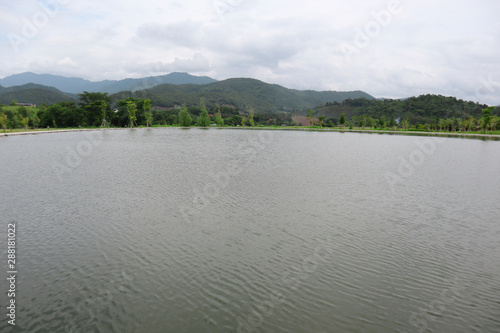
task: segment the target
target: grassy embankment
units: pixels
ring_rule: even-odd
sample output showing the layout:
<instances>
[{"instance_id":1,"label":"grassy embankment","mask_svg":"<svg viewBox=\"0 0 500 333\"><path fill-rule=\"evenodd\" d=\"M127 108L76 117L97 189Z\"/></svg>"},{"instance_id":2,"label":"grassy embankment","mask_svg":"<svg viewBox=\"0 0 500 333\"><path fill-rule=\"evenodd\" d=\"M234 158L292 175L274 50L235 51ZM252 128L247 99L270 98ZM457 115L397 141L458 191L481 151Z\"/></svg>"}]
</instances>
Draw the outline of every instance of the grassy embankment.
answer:
<instances>
[{"instance_id":1,"label":"grassy embankment","mask_svg":"<svg viewBox=\"0 0 500 333\"><path fill-rule=\"evenodd\" d=\"M483 131L459 132L437 131L424 131L397 129L386 128L378 129L357 128L339 127L334 128L314 126L257 126L253 127L245 126L238 126L236 127L227 126L223 127L214 127L212 128L225 129L236 129L259 130L287 130L310 131L332 132L353 133L395 134L406 135L444 136L477 137L500 139L500 131L487 131L486 133ZM82 127L78 128L59 128L29 129L28 133L24 128L8 130L4 134L27 133L37 134L40 133L47 133L61 131L74 131L95 130L102 129L98 127ZM180 125L154 125L149 128L180 128ZM127 129L125 128L110 127L105 129ZM137 128L148 128L144 126L134 127ZM3 135L4 131L0 131L0 135Z\"/></svg>"}]
</instances>

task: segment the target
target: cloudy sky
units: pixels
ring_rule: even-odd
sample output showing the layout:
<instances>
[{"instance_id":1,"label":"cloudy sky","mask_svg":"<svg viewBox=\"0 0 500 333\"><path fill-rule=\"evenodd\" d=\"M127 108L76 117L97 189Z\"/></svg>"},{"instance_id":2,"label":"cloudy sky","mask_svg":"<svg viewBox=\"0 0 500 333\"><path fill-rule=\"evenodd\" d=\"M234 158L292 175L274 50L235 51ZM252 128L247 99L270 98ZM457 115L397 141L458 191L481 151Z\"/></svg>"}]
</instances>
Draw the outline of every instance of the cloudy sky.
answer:
<instances>
[{"instance_id":1,"label":"cloudy sky","mask_svg":"<svg viewBox=\"0 0 500 333\"><path fill-rule=\"evenodd\" d=\"M500 105L500 0L465 1L461 0L303 0L196 0L192 1L72 0L26 0L16 1L0 0L0 77L28 71L80 77L94 81L160 75L177 71L188 72L194 75L206 75L220 80L233 77L250 77L296 89L337 90L363 90L377 97L397 98L430 93L447 95L494 105Z\"/></svg>"}]
</instances>

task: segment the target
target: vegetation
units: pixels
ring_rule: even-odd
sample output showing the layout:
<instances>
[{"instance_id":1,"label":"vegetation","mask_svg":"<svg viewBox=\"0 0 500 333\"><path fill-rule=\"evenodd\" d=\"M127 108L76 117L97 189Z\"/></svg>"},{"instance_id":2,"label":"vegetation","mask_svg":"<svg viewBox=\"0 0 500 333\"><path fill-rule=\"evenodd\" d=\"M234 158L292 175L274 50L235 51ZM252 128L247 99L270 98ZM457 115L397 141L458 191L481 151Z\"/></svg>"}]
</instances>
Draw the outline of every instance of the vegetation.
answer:
<instances>
[{"instance_id":1,"label":"vegetation","mask_svg":"<svg viewBox=\"0 0 500 333\"><path fill-rule=\"evenodd\" d=\"M317 116L324 115L327 119L339 119L343 113L347 120L357 123L361 121L364 123L370 117L374 119L399 123L406 119L409 125L416 126L420 124L424 127L438 124L440 119L454 119L455 127L458 127L457 120L469 119L471 117L478 119L482 117L482 110L489 106L472 102L468 102L451 97L447 97L439 95L423 95L418 97L413 97L403 100L375 100L362 98L356 99L347 99L341 102L330 102L315 108L314 111ZM443 128L447 126L443 123Z\"/></svg>"},{"instance_id":2,"label":"vegetation","mask_svg":"<svg viewBox=\"0 0 500 333\"><path fill-rule=\"evenodd\" d=\"M202 111L200 115L197 120L197 125L201 127L207 127L210 125L210 121L209 117L208 112L205 105L205 101L206 100L202 99L200 105L200 107Z\"/></svg>"},{"instance_id":3,"label":"vegetation","mask_svg":"<svg viewBox=\"0 0 500 333\"><path fill-rule=\"evenodd\" d=\"M179 126L188 127L194 125L205 127L215 124L219 126L296 126L333 127L343 129L364 129L416 131L466 132L473 133L498 133L500 125L500 108L490 107L449 97L429 95L415 97L405 100L386 100L348 99L342 102L329 102L325 105L306 110L301 116L295 116L290 112L269 112L257 113L251 105L240 108L217 103L212 108L207 106L204 98L197 105L191 106L186 105L171 107L152 106L153 102L149 98L135 97L130 93L122 99L113 102L114 97L104 93L93 93L85 92L79 95L78 102L60 102L50 105L42 105L38 107L28 107L11 102L9 106L0 106L0 125L3 130L21 128L25 130L40 128L112 127L161 126Z\"/></svg>"},{"instance_id":4,"label":"vegetation","mask_svg":"<svg viewBox=\"0 0 500 333\"><path fill-rule=\"evenodd\" d=\"M123 91L112 96L114 101L130 97L151 99L154 105L169 108L175 108L185 103L189 106L198 105L200 100L204 99L209 110L215 107L218 103L242 110L251 105L254 110L255 114L285 112L299 114L310 108L332 101L340 102L347 98L361 98L374 99L370 95L360 91L344 92L327 91L323 92L313 91L302 91L286 88L278 85L268 84L258 80L243 78L239 79L230 79L209 84L193 85L182 85L164 84L149 89L132 92L128 91Z\"/></svg>"},{"instance_id":5,"label":"vegetation","mask_svg":"<svg viewBox=\"0 0 500 333\"><path fill-rule=\"evenodd\" d=\"M179 115L179 125L182 127L187 127L191 126L192 122L192 118L189 114L188 110L186 106L184 106L180 112Z\"/></svg>"},{"instance_id":6,"label":"vegetation","mask_svg":"<svg viewBox=\"0 0 500 333\"><path fill-rule=\"evenodd\" d=\"M136 124L137 119L136 115L137 111L137 106L135 102L136 101L127 101L126 104L126 108L128 113L129 121L129 126L130 128L134 127L137 123Z\"/></svg>"}]
</instances>

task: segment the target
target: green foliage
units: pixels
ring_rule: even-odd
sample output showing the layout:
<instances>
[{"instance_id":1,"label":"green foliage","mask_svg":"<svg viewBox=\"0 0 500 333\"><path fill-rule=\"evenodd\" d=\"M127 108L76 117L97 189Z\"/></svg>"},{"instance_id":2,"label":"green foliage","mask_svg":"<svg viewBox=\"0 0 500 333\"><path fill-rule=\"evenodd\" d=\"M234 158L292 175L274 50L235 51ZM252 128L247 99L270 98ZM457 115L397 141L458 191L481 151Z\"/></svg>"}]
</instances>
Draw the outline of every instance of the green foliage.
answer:
<instances>
[{"instance_id":1,"label":"green foliage","mask_svg":"<svg viewBox=\"0 0 500 333\"><path fill-rule=\"evenodd\" d=\"M184 106L180 112L179 115L179 125L183 127L190 127L192 123L192 118L189 114L187 107L184 104Z\"/></svg>"},{"instance_id":2,"label":"green foliage","mask_svg":"<svg viewBox=\"0 0 500 333\"><path fill-rule=\"evenodd\" d=\"M219 127L223 127L224 125L224 121L222 117L220 105L218 103L217 105L217 111L218 109L217 115L215 121Z\"/></svg>"},{"instance_id":3,"label":"green foliage","mask_svg":"<svg viewBox=\"0 0 500 333\"><path fill-rule=\"evenodd\" d=\"M385 124L385 121L382 117L378 119L377 124L379 128L384 128Z\"/></svg>"},{"instance_id":4,"label":"green foliage","mask_svg":"<svg viewBox=\"0 0 500 333\"><path fill-rule=\"evenodd\" d=\"M347 99L341 102L331 103L316 108L316 113L327 117L333 117L338 118L343 113L350 119L361 116L371 117L375 119L379 119L383 117L388 120L393 119L408 119L409 125L422 124L437 124L440 118L444 119L453 118L467 119L472 116L478 118L482 116L482 110L488 106L472 102L468 102L451 97L447 97L439 95L423 95L418 97L413 97L403 100L380 100L360 98L358 99Z\"/></svg>"},{"instance_id":5,"label":"green foliage","mask_svg":"<svg viewBox=\"0 0 500 333\"><path fill-rule=\"evenodd\" d=\"M6 130L8 118L6 114L4 113L0 113L0 124L2 127L5 133ZM1 107L0 110L1 112Z\"/></svg>"},{"instance_id":6,"label":"green foliage","mask_svg":"<svg viewBox=\"0 0 500 333\"><path fill-rule=\"evenodd\" d=\"M409 120L406 118L402 120L400 125L403 129L407 130L409 126Z\"/></svg>"},{"instance_id":7,"label":"green foliage","mask_svg":"<svg viewBox=\"0 0 500 333\"><path fill-rule=\"evenodd\" d=\"M30 120L29 117L25 117L20 113L19 112L19 116L21 119L22 124L25 126L25 130L28 131L28 124Z\"/></svg>"},{"instance_id":8,"label":"green foliage","mask_svg":"<svg viewBox=\"0 0 500 333\"><path fill-rule=\"evenodd\" d=\"M345 113L342 113L340 117L339 122L342 126L343 125L346 123L346 117Z\"/></svg>"},{"instance_id":9,"label":"green foliage","mask_svg":"<svg viewBox=\"0 0 500 333\"><path fill-rule=\"evenodd\" d=\"M486 131L490 125L490 122L492 118L492 112L494 109L494 107L489 107L487 108L482 110L483 117L482 120L482 126L485 132L487 132Z\"/></svg>"},{"instance_id":10,"label":"green foliage","mask_svg":"<svg viewBox=\"0 0 500 333\"><path fill-rule=\"evenodd\" d=\"M41 108L36 115L39 119L39 123L41 127L76 127L86 123L85 109L78 108L74 102L61 102L45 107Z\"/></svg>"},{"instance_id":11,"label":"green foliage","mask_svg":"<svg viewBox=\"0 0 500 333\"><path fill-rule=\"evenodd\" d=\"M241 125L242 121L243 118L239 115L232 115L232 116L224 120L226 121L224 121L227 125L232 126L236 126Z\"/></svg>"},{"instance_id":12,"label":"green foliage","mask_svg":"<svg viewBox=\"0 0 500 333\"><path fill-rule=\"evenodd\" d=\"M127 101L126 104L126 106L128 114L129 122L129 127L131 128L135 126L133 125L137 125L136 120L137 122L137 115L136 117L137 111L137 106L135 102L133 101Z\"/></svg>"},{"instance_id":13,"label":"green foliage","mask_svg":"<svg viewBox=\"0 0 500 333\"><path fill-rule=\"evenodd\" d=\"M371 129L374 127L374 119L372 117L368 117L367 122L368 127Z\"/></svg>"},{"instance_id":14,"label":"green foliage","mask_svg":"<svg viewBox=\"0 0 500 333\"><path fill-rule=\"evenodd\" d=\"M200 115L197 120L197 125L203 127L208 127L210 124L210 120L208 114L208 112L205 105L205 101L203 98L200 103L201 114Z\"/></svg>"},{"instance_id":15,"label":"green foliage","mask_svg":"<svg viewBox=\"0 0 500 333\"><path fill-rule=\"evenodd\" d=\"M249 113L247 121L248 124L246 125L253 127L255 126L254 115L254 110L251 106L249 109Z\"/></svg>"},{"instance_id":16,"label":"green foliage","mask_svg":"<svg viewBox=\"0 0 500 333\"><path fill-rule=\"evenodd\" d=\"M110 96L106 93L85 92L79 95L79 105L83 112L84 118L83 125L98 127L102 125L104 118L112 120L115 116L109 107L110 103ZM106 109L103 111L104 101L106 104ZM103 118L103 112L107 113Z\"/></svg>"},{"instance_id":17,"label":"green foliage","mask_svg":"<svg viewBox=\"0 0 500 333\"><path fill-rule=\"evenodd\" d=\"M322 127L322 125L326 118L325 116L319 116L318 118L320 127Z\"/></svg>"},{"instance_id":18,"label":"green foliage","mask_svg":"<svg viewBox=\"0 0 500 333\"><path fill-rule=\"evenodd\" d=\"M151 100L149 99L145 99L143 102L143 110L145 114L146 122L146 126L149 127L152 123L153 116L151 110Z\"/></svg>"},{"instance_id":19,"label":"green foliage","mask_svg":"<svg viewBox=\"0 0 500 333\"><path fill-rule=\"evenodd\" d=\"M209 109L215 106L218 102L222 105L227 105L244 111L244 105L251 105L255 110L256 114L267 113L274 113L282 111L299 113L306 109L321 105L329 101L341 101L347 98L365 97L369 99L374 97L360 91L348 92L338 92L328 91L324 92L310 91L301 91L285 88L278 85L269 84L253 79L230 79L209 84L199 85L179 85L163 84L144 91L139 91L132 93L122 92L113 96L115 101L121 99L125 96L146 98L150 98L156 106L173 107L186 103L188 107L198 105L200 99L204 98ZM188 111L194 115L198 115L190 110ZM223 118L226 118L223 110Z\"/></svg>"},{"instance_id":20,"label":"green foliage","mask_svg":"<svg viewBox=\"0 0 500 333\"><path fill-rule=\"evenodd\" d=\"M151 109L151 101L147 99L128 97L129 98L119 100L117 103L117 111L114 117L113 124L120 127L126 126L130 125L129 111L126 105L130 102L135 103L136 108L134 126L139 126L148 125L148 117L150 117L150 126L154 118ZM151 113L151 115L147 114Z\"/></svg>"},{"instance_id":21,"label":"green foliage","mask_svg":"<svg viewBox=\"0 0 500 333\"><path fill-rule=\"evenodd\" d=\"M101 100L101 114L102 118L101 127L108 127L107 116L107 112L108 106L105 100Z\"/></svg>"}]
</instances>

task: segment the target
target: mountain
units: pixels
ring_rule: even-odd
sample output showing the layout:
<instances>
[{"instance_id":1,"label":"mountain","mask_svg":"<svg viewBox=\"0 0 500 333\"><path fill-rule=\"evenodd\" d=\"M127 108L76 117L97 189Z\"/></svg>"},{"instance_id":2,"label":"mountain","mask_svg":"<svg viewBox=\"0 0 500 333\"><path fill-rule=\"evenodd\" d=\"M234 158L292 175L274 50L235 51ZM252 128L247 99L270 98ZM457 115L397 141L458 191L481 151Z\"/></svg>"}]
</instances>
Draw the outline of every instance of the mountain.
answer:
<instances>
[{"instance_id":1,"label":"mountain","mask_svg":"<svg viewBox=\"0 0 500 333\"><path fill-rule=\"evenodd\" d=\"M95 82L79 78L71 78L48 74L38 74L28 72L12 75L0 80L0 85L7 87L17 86L31 83L40 84L46 86L51 86L68 93L78 94L85 91L92 92L106 92L111 94L123 91L134 91L153 87L162 84L205 84L217 81L208 77L201 77L195 76L185 73L171 73L167 75L136 79L110 80Z\"/></svg>"},{"instance_id":2,"label":"mountain","mask_svg":"<svg viewBox=\"0 0 500 333\"><path fill-rule=\"evenodd\" d=\"M67 94L62 92L56 88L30 83L24 85L5 88L5 87L0 86L0 104L3 104L7 105L14 101L22 103L29 103L39 105L43 103L51 104L63 101L76 101L78 97L77 95Z\"/></svg>"},{"instance_id":3,"label":"mountain","mask_svg":"<svg viewBox=\"0 0 500 333\"><path fill-rule=\"evenodd\" d=\"M185 73L174 73L160 77L140 79L129 79L118 81L103 81L96 83L76 78L66 78L50 75L42 75L30 73L24 73L1 80L0 91L0 103L9 104L12 100L39 105L43 103L51 104L63 101L78 101L78 95L63 92L58 86L64 85L66 90L75 91L77 85L84 86L89 83L94 84L101 84L99 92L115 92L112 96L113 102L129 97L150 98L155 106L173 107L184 103L190 106L199 105L201 98L205 98L207 106L212 107L219 103L223 105L233 106L241 110L247 110L250 106L258 113L262 113L301 111L331 102L341 102L347 99L365 98L370 100L375 98L361 91L342 92L330 91L304 91L286 88L279 85L266 83L255 79L243 78L237 78L218 81L205 77L195 77ZM10 85L23 80L43 81L53 85L52 87L34 83L12 86ZM166 80L173 82L189 82L186 84L165 84L153 85ZM92 89L84 89L90 92ZM189 83L194 81L198 84Z\"/></svg>"},{"instance_id":4,"label":"mountain","mask_svg":"<svg viewBox=\"0 0 500 333\"><path fill-rule=\"evenodd\" d=\"M180 85L164 84L145 90L133 92L122 92L112 96L114 101L130 97L150 98L154 105L168 107L185 104L189 106L199 104L201 98L205 99L207 106L213 106L218 103L222 105L230 105L244 110L248 107L252 107L256 113L301 110L310 108L330 102L340 102L349 98L359 98L374 99L374 97L361 91L342 92L330 91L305 91L290 89L274 84L269 84L255 79L241 78L235 78L203 85Z\"/></svg>"}]
</instances>

